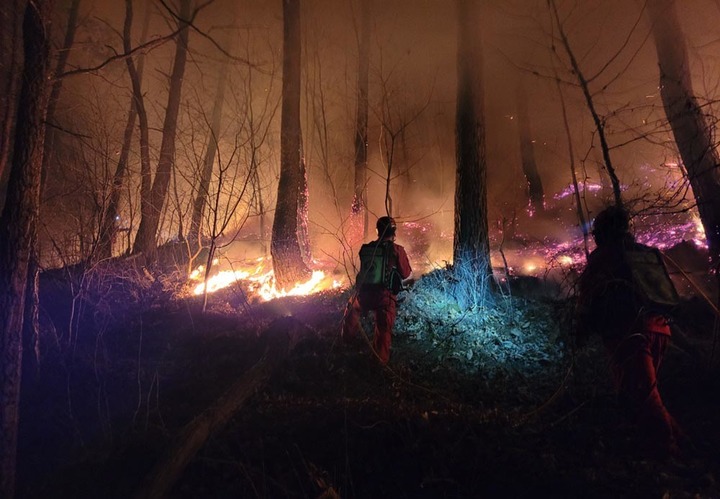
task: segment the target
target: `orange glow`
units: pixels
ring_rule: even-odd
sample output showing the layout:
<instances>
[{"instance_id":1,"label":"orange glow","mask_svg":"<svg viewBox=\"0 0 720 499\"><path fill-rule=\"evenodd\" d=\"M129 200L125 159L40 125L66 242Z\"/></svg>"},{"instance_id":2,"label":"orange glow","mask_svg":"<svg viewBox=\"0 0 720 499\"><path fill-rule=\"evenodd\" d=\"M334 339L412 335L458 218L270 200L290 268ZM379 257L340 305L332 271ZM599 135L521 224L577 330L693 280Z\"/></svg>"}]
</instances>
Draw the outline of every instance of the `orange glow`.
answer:
<instances>
[{"instance_id":1,"label":"orange glow","mask_svg":"<svg viewBox=\"0 0 720 499\"><path fill-rule=\"evenodd\" d=\"M343 281L329 278L324 271L315 270L308 281L296 284L292 289L276 289L274 275L272 269L268 260L264 258L258 258L255 262L242 265L238 269L226 270L217 270L207 279L207 289L209 293L225 288L239 281L244 281L250 292L258 296L265 302L279 297L308 295L329 289L335 289L343 286ZM204 266L201 265L190 274L190 280L197 283L192 290L192 294L199 295L205 292L204 273Z\"/></svg>"},{"instance_id":2,"label":"orange glow","mask_svg":"<svg viewBox=\"0 0 720 499\"><path fill-rule=\"evenodd\" d=\"M567 255L562 255L557 258L560 265L565 266L569 266L573 264L574 263L573 258Z\"/></svg>"}]
</instances>

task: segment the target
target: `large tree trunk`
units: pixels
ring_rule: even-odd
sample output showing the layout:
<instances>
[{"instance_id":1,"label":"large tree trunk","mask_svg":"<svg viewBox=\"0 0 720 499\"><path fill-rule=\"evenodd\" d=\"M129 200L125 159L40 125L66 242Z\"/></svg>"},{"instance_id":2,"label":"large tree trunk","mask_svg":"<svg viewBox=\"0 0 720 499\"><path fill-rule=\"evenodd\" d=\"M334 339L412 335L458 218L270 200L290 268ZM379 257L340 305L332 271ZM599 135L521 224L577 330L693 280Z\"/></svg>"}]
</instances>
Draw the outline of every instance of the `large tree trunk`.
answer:
<instances>
[{"instance_id":1,"label":"large tree trunk","mask_svg":"<svg viewBox=\"0 0 720 499\"><path fill-rule=\"evenodd\" d=\"M275 278L279 288L286 288L308 279L310 272L303 260L298 239L298 222L299 196L302 183L300 111L301 43L300 18L300 0L283 0L283 17L284 21L283 56L281 135L281 167L276 208L272 230L271 253Z\"/></svg>"},{"instance_id":2,"label":"large tree trunk","mask_svg":"<svg viewBox=\"0 0 720 499\"><path fill-rule=\"evenodd\" d=\"M191 0L181 0L180 4L179 21L181 28L178 35L176 52L170 82L167 107L163 127L163 133L157 170L150 193L149 203L141 214L141 220L133 249L135 253L144 253L149 260L154 259L156 247L156 237L161 215L166 201L169 184L174 163L176 134L182 86L188 50L189 28L187 23L191 14Z\"/></svg>"},{"instance_id":3,"label":"large tree trunk","mask_svg":"<svg viewBox=\"0 0 720 499\"><path fill-rule=\"evenodd\" d=\"M662 101L690 182L704 228L711 256L716 264L720 263L720 172L718 168L719 160L711 132L693 91L690 73L689 60L684 36L677 15L674 0L650 0L647 5L660 68L660 84Z\"/></svg>"},{"instance_id":4,"label":"large tree trunk","mask_svg":"<svg viewBox=\"0 0 720 499\"><path fill-rule=\"evenodd\" d=\"M7 177L9 173L9 162L11 157L15 119L16 106L18 99L17 93L20 86L20 71L22 67L22 34L21 30L23 13L27 0L5 0L5 5L0 11L0 87L3 97L0 101L0 212L4 206L7 182Z\"/></svg>"},{"instance_id":5,"label":"large tree trunk","mask_svg":"<svg viewBox=\"0 0 720 499\"><path fill-rule=\"evenodd\" d=\"M362 233L365 240L368 235L367 183L368 130L369 64L370 38L370 27L371 13L370 0L361 0L360 5L361 12L360 29L358 44L358 71L355 140L354 179L354 192L351 210L353 226L362 223Z\"/></svg>"},{"instance_id":6,"label":"large tree trunk","mask_svg":"<svg viewBox=\"0 0 720 499\"><path fill-rule=\"evenodd\" d=\"M544 191L542 181L537 166L532 138L528 108L527 94L522 75L520 75L517 83L516 92L517 122L519 137L522 169L527 182L527 187L526 191L528 198L529 204L534 212L542 212L544 208Z\"/></svg>"},{"instance_id":7,"label":"large tree trunk","mask_svg":"<svg viewBox=\"0 0 720 499\"><path fill-rule=\"evenodd\" d=\"M210 123L210 127L207 146L205 153L197 194L194 201L188 240L202 245L202 221L207 200L217 151L218 138L220 133L221 122L225 91L229 68L230 58L224 57L219 70L218 83Z\"/></svg>"},{"instance_id":8,"label":"large tree trunk","mask_svg":"<svg viewBox=\"0 0 720 499\"><path fill-rule=\"evenodd\" d=\"M37 358L39 358L39 289L39 269L38 254L40 250L37 240L30 243L34 249L29 265L26 292L24 328L25 347L32 345ZM63 44L59 51L54 73L58 76L52 83L46 113L46 122L52 125L55 120L55 111L60 98L63 81L60 76L64 71L74 42L79 12L80 0L73 0L70 6ZM39 217L42 218L42 201L45 183L49 173L51 159L55 151L54 143L55 141L56 129L51 126L46 128L43 148L44 152L41 173Z\"/></svg>"},{"instance_id":9,"label":"large tree trunk","mask_svg":"<svg viewBox=\"0 0 720 499\"><path fill-rule=\"evenodd\" d=\"M114 175L113 182L104 214L101 220L98 245L95 256L97 260L106 259L112 256L113 244L117 234L118 223L117 219L122 191L126 175L129 156L136 120L140 115L140 122L141 138L140 142L141 158L141 173L143 178L149 178L149 133L141 86L144 61L144 56L140 55L137 69L131 56L125 60L131 82L132 94L128 116L123 136L123 141ZM131 50L131 30L133 18L132 0L125 0L126 12L123 34L123 48L126 54ZM146 40L149 23L149 2L146 9L140 42L141 44Z\"/></svg>"},{"instance_id":10,"label":"large tree trunk","mask_svg":"<svg viewBox=\"0 0 720 499\"><path fill-rule=\"evenodd\" d=\"M489 275L491 271L487 211L487 188L486 184L487 170L485 148L485 131L483 113L483 91L482 82L483 68L482 43L478 27L480 23L480 9L478 0L458 0L458 44L457 51L458 79L456 117L456 152L455 225L453 256L455 265L470 264L478 270Z\"/></svg>"},{"instance_id":11,"label":"large tree trunk","mask_svg":"<svg viewBox=\"0 0 720 499\"><path fill-rule=\"evenodd\" d=\"M10 498L14 496L19 403L21 379L22 335L28 268L34 250L40 197L40 184L45 128L45 118L49 97L48 87L50 22L53 2L36 0L27 4L23 25L25 63L23 71L23 81L17 113L13 159L9 178L7 202L0 218L0 268L4 269L0 274L0 420L0 496Z\"/></svg>"}]
</instances>

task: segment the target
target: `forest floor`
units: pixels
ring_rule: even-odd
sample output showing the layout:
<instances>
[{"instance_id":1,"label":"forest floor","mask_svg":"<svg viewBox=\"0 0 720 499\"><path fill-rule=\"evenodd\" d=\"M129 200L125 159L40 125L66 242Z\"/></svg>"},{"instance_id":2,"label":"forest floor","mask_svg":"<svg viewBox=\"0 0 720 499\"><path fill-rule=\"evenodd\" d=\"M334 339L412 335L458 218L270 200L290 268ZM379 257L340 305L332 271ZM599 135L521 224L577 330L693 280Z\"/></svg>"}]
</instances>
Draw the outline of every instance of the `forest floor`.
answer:
<instances>
[{"instance_id":1,"label":"forest floor","mask_svg":"<svg viewBox=\"0 0 720 499\"><path fill-rule=\"evenodd\" d=\"M45 284L43 316L39 364L31 346L26 347L19 448L19 497L134 498L162 458L170 452L189 423L214 404L254 366L266 359L267 330L277 317L292 316L301 329L290 350L266 382L253 385L250 397L208 438L174 482L168 497L189 498L212 497L409 497L720 497L720 379L712 326L688 332L683 348L670 348L660 374L660 388L666 404L695 444L682 459L657 459L644 452L636 427L624 419L613 393L603 351L597 342L576 354L568 346L566 320L569 303L540 297L506 296L474 305L474 316L441 302L427 287L437 288L437 282L422 280L402 299L389 366L378 364L363 337L346 345L338 335L348 292L336 291L263 303L248 302L244 294L226 290L211 296L209 310L202 313L200 298L167 293L149 286L108 292L100 298L76 300L76 314L70 315L72 301L62 285ZM443 309L426 316L432 306Z\"/></svg>"}]
</instances>

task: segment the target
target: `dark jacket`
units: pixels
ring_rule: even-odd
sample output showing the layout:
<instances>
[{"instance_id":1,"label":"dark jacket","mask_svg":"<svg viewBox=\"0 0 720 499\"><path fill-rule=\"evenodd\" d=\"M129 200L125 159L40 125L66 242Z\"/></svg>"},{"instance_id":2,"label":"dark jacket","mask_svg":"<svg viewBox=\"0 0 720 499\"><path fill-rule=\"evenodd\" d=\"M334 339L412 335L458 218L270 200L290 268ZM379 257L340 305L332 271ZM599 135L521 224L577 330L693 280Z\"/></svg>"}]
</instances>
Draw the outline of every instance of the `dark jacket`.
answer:
<instances>
[{"instance_id":1,"label":"dark jacket","mask_svg":"<svg viewBox=\"0 0 720 499\"><path fill-rule=\"evenodd\" d=\"M609 242L597 248L590 254L586 268L580 278L576 318L576 333L580 338L596 332L606 340L618 339L640 331L646 331L669 334L666 321L661 320L663 313L649 302L647 294L638 283L627 257L629 252L654 253L658 252L654 248L635 242L632 236L628 234L622 240ZM660 271L666 273L664 266L659 259Z\"/></svg>"}]
</instances>

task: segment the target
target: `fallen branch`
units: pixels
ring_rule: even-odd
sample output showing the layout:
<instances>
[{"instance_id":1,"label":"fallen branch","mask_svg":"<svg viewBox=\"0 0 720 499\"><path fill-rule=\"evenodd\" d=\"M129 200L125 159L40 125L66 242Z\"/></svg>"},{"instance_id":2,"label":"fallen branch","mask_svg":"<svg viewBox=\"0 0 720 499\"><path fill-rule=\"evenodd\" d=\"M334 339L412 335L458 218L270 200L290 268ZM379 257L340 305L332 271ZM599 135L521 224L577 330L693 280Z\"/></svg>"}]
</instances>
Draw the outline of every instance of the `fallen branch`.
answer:
<instances>
[{"instance_id":1,"label":"fallen branch","mask_svg":"<svg viewBox=\"0 0 720 499\"><path fill-rule=\"evenodd\" d=\"M174 445L156 465L145 481L136 497L141 498L158 498L166 496L189 463L212 435L223 429L226 424L254 393L268 381L274 371L288 356L295 344L303 325L291 317L275 319L261 335L267 342L263 356L211 406L187 425L181 432Z\"/></svg>"}]
</instances>

